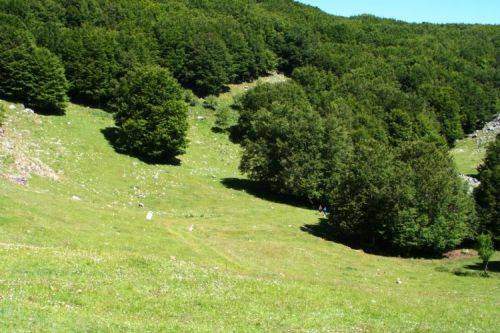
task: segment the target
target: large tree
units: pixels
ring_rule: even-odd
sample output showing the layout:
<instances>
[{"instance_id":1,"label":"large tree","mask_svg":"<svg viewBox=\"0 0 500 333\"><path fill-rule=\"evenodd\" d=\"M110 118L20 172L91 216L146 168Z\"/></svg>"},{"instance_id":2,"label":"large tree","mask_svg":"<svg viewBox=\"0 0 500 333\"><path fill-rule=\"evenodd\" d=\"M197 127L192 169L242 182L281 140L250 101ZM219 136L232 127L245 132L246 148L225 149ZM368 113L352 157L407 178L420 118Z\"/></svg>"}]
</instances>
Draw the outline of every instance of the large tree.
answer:
<instances>
[{"instance_id":1,"label":"large tree","mask_svg":"<svg viewBox=\"0 0 500 333\"><path fill-rule=\"evenodd\" d=\"M163 161L171 159L177 155L182 154L187 144L186 136L188 127L187 118L187 106L184 100L183 90L176 80L172 77L169 71L157 66L148 66L134 69L121 80L115 99L112 104L112 109L116 112L115 116L116 124L120 131L118 145L126 151L148 160Z\"/></svg>"}]
</instances>

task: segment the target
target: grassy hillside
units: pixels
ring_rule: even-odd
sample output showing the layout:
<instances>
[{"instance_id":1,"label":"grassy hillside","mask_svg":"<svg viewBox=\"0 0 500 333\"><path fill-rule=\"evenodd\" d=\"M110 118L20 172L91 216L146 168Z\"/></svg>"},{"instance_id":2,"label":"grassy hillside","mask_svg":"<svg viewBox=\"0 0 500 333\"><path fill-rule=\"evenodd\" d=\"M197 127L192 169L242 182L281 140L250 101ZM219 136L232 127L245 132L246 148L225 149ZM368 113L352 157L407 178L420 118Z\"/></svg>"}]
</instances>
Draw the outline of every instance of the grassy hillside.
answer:
<instances>
[{"instance_id":1,"label":"grassy hillside","mask_svg":"<svg viewBox=\"0 0 500 333\"><path fill-rule=\"evenodd\" d=\"M477 168L482 162L486 154L486 149L491 142L495 140L496 132L489 133L481 131L477 137L468 137L457 141L456 146L450 151L455 161L458 169L460 173L468 175L475 175L478 173Z\"/></svg>"},{"instance_id":2,"label":"grassy hillside","mask_svg":"<svg viewBox=\"0 0 500 333\"><path fill-rule=\"evenodd\" d=\"M226 135L212 132L213 112L196 107L191 110L190 145L179 165L149 165L128 156L117 154L101 132L113 124L111 115L97 110L70 104L66 116L40 116L16 109L9 111L0 147L0 225L0 331L315 331L498 331L500 273L493 272L490 278L479 277L474 269L477 259L451 260L424 260L383 257L366 254L312 235L321 233L318 215L315 211L266 194L238 173L239 148L229 142ZM221 97L223 103L230 103L234 94L245 90L242 84ZM26 186L12 182L12 176L31 173ZM498 270L498 253L491 267ZM151 222L145 218L149 210L154 213ZM305 225L312 225L311 232L303 231Z\"/></svg>"}]
</instances>

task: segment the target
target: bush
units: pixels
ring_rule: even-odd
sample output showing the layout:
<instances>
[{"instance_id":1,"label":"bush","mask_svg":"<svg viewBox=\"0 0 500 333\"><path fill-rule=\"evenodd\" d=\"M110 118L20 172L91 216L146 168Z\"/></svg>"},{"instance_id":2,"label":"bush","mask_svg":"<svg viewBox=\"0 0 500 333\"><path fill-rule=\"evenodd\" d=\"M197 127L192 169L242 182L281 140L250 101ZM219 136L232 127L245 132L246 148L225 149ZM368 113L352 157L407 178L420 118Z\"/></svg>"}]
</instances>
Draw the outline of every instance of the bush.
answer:
<instances>
[{"instance_id":1,"label":"bush","mask_svg":"<svg viewBox=\"0 0 500 333\"><path fill-rule=\"evenodd\" d=\"M467 237L471 236L474 228L474 206L454 170L452 162L446 152L431 144L420 142L409 143L400 149L394 149L374 142L357 147L348 170L338 185L332 192L330 204L332 208L330 220L336 230L347 238L375 250L385 250L406 255L421 254L438 255L458 245Z\"/></svg>"},{"instance_id":2,"label":"bush","mask_svg":"<svg viewBox=\"0 0 500 333\"><path fill-rule=\"evenodd\" d=\"M225 132L229 131L230 128L232 124L231 125L231 120L232 112L230 108L226 106L219 108L218 109L215 117L214 130L217 132Z\"/></svg>"},{"instance_id":3,"label":"bush","mask_svg":"<svg viewBox=\"0 0 500 333\"><path fill-rule=\"evenodd\" d=\"M496 140L491 143L487 150L487 154L483 165L479 167L479 171L478 178L481 183L479 187L475 189L475 197L478 209L480 220L480 232L489 232L496 238L500 237L500 151L500 135L497 135Z\"/></svg>"},{"instance_id":4,"label":"bush","mask_svg":"<svg viewBox=\"0 0 500 333\"><path fill-rule=\"evenodd\" d=\"M66 80L63 67L58 58L45 48L31 47L18 47L1 53L0 62L0 96L9 99L24 102L26 106L34 109L39 112L54 114L63 114L66 104L67 99L66 95L68 88L68 84Z\"/></svg>"},{"instance_id":5,"label":"bush","mask_svg":"<svg viewBox=\"0 0 500 333\"><path fill-rule=\"evenodd\" d=\"M210 95L206 97L203 102L203 107L208 109L215 110L216 110L218 106L218 102L217 98L213 95Z\"/></svg>"},{"instance_id":6,"label":"bush","mask_svg":"<svg viewBox=\"0 0 500 333\"><path fill-rule=\"evenodd\" d=\"M198 99L194 93L191 90L187 89L184 92L184 100L189 106L193 107L197 105L198 103Z\"/></svg>"},{"instance_id":7,"label":"bush","mask_svg":"<svg viewBox=\"0 0 500 333\"><path fill-rule=\"evenodd\" d=\"M157 66L139 67L127 74L121 82L111 108L116 112L115 117L116 124L120 132L117 146L128 152L149 160L160 161L168 160L184 152L187 144L186 136L188 127L187 118L187 106L184 100L184 92L178 83L171 75L169 71Z\"/></svg>"},{"instance_id":8,"label":"bush","mask_svg":"<svg viewBox=\"0 0 500 333\"><path fill-rule=\"evenodd\" d=\"M493 242L491 235L487 234L482 234L477 237L477 248L479 256L481 259L483 263L483 267L485 272L487 272L488 266L488 264L491 258L494 253L494 249Z\"/></svg>"}]
</instances>

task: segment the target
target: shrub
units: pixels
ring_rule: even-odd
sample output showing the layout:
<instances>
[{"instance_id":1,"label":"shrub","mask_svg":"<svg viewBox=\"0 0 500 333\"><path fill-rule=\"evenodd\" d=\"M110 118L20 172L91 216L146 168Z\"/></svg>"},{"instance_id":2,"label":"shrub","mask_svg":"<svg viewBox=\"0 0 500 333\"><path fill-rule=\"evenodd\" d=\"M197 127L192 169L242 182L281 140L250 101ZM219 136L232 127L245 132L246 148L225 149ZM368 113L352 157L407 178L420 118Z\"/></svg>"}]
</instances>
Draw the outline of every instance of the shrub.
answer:
<instances>
[{"instance_id":1,"label":"shrub","mask_svg":"<svg viewBox=\"0 0 500 333\"><path fill-rule=\"evenodd\" d=\"M66 95L68 88L68 84L66 80L63 67L59 59L48 50L44 48L32 47L19 47L1 53L0 61L0 96L5 98L24 102L27 106L32 108L39 112L46 113L60 114L64 113L67 99Z\"/></svg>"},{"instance_id":2,"label":"shrub","mask_svg":"<svg viewBox=\"0 0 500 333\"><path fill-rule=\"evenodd\" d=\"M177 81L173 78L168 70L157 66L139 67L127 74L121 82L111 108L116 112L115 117L116 124L120 131L118 142L119 147L126 151L149 160L159 161L168 160L175 156L183 153L187 144L186 135L188 127L187 118L187 106L184 100L184 93Z\"/></svg>"},{"instance_id":3,"label":"shrub","mask_svg":"<svg viewBox=\"0 0 500 333\"><path fill-rule=\"evenodd\" d=\"M197 105L198 103L198 99L194 93L191 90L187 89L184 92L184 100L189 106L193 107Z\"/></svg>"},{"instance_id":4,"label":"shrub","mask_svg":"<svg viewBox=\"0 0 500 333\"><path fill-rule=\"evenodd\" d=\"M216 110L218 106L218 102L217 98L213 95L209 95L204 99L203 106L205 108L213 110Z\"/></svg>"},{"instance_id":5,"label":"shrub","mask_svg":"<svg viewBox=\"0 0 500 333\"><path fill-rule=\"evenodd\" d=\"M480 220L480 232L489 232L496 238L500 237L500 151L500 135L497 135L495 141L491 143L487 150L487 154L483 165L479 167L479 173L478 178L481 183L479 187L475 189L475 197L478 209Z\"/></svg>"},{"instance_id":6,"label":"shrub","mask_svg":"<svg viewBox=\"0 0 500 333\"><path fill-rule=\"evenodd\" d=\"M231 123L231 119L232 113L230 108L226 106L219 108L218 109L215 117L214 130L218 132L226 132L230 129Z\"/></svg>"},{"instance_id":7,"label":"shrub","mask_svg":"<svg viewBox=\"0 0 500 333\"><path fill-rule=\"evenodd\" d=\"M488 264L491 258L494 253L494 249L493 242L492 238L490 234L482 234L477 237L477 248L479 256L481 259L483 263L483 267L485 272L487 272L488 266Z\"/></svg>"}]
</instances>

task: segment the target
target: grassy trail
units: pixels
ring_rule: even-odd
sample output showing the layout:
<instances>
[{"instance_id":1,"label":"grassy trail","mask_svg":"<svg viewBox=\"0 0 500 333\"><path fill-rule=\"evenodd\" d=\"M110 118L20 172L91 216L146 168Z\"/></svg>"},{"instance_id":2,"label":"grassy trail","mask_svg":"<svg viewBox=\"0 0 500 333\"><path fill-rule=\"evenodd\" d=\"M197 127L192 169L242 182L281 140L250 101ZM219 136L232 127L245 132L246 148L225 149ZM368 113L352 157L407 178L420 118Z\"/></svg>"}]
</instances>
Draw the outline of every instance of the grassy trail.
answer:
<instances>
[{"instance_id":1,"label":"grassy trail","mask_svg":"<svg viewBox=\"0 0 500 333\"><path fill-rule=\"evenodd\" d=\"M200 107L192 108L190 115L190 145L179 166L146 164L134 158L116 153L100 132L114 123L108 113L71 104L65 117L47 117L31 114L18 110L9 112L6 135L15 145L15 154L0 151L0 174L15 174L16 154L57 175L58 180L33 174L25 187L0 177L0 331L152 331L305 331L318 332L341 331L423 331L453 332L497 331L500 302L500 274L495 271L489 279L475 275L457 276L454 271L473 272L478 259L452 260L402 259L370 255L314 236L300 229L307 224L317 224L319 216L314 210L295 206L256 190L238 171L239 148L229 142L226 135L211 132L214 114ZM245 89L242 84L221 97L221 103L230 103L234 95ZM154 213L152 221L145 220L148 210ZM492 267L496 267L500 258L497 254Z\"/></svg>"}]
</instances>

